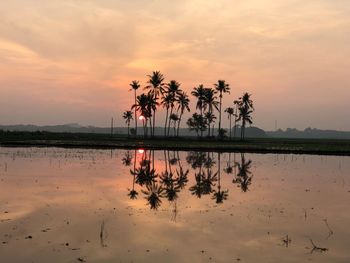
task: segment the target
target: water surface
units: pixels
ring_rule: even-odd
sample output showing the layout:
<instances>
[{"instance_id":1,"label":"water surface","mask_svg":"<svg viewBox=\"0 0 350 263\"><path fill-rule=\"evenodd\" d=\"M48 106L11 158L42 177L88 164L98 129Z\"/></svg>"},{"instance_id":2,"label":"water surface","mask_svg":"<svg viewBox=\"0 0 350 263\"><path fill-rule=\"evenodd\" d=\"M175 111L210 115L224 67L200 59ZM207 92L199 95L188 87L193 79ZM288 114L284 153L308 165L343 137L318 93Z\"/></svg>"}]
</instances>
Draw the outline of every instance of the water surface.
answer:
<instances>
[{"instance_id":1,"label":"water surface","mask_svg":"<svg viewBox=\"0 0 350 263\"><path fill-rule=\"evenodd\" d=\"M349 206L350 196L350 157L291 155L156 151L94 150L48 148L0 148L0 248L1 262L239 262L350 262L350 232L349 228L350 216Z\"/></svg>"}]
</instances>

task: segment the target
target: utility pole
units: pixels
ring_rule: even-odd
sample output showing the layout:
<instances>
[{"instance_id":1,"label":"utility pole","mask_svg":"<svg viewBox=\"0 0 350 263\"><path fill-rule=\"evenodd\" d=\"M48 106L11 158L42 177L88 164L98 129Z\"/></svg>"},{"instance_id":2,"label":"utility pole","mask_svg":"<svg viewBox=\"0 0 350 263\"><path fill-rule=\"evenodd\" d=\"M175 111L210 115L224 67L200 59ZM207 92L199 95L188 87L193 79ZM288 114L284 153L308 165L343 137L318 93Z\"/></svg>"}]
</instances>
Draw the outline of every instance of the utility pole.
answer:
<instances>
[{"instance_id":1,"label":"utility pole","mask_svg":"<svg viewBox=\"0 0 350 263\"><path fill-rule=\"evenodd\" d=\"M277 120L275 120L275 131L277 131Z\"/></svg>"}]
</instances>

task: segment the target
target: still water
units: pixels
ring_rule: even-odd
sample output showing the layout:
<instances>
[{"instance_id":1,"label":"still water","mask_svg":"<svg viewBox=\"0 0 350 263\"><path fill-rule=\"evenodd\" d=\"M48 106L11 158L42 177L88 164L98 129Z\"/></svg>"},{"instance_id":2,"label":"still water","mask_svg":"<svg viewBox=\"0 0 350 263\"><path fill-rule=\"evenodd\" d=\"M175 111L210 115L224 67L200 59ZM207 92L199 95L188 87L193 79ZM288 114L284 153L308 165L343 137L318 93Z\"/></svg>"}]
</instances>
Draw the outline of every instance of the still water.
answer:
<instances>
[{"instance_id":1,"label":"still water","mask_svg":"<svg viewBox=\"0 0 350 263\"><path fill-rule=\"evenodd\" d=\"M296 155L155 151L143 150L92 150L49 148L0 148L0 262L208 262L350 262L350 157Z\"/></svg>"}]
</instances>

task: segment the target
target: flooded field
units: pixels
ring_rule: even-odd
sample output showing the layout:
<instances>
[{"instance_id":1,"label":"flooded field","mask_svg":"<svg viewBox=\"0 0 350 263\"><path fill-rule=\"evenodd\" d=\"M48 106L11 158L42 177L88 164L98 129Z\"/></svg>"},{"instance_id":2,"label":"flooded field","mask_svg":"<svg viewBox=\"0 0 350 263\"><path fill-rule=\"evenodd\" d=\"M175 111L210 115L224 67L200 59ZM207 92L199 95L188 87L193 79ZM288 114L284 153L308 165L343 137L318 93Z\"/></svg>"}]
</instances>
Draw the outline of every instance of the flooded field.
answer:
<instances>
[{"instance_id":1,"label":"flooded field","mask_svg":"<svg viewBox=\"0 0 350 263\"><path fill-rule=\"evenodd\" d=\"M44 148L0 148L0 262L215 262L350 262L350 157L291 155L156 151L141 150L95 150Z\"/></svg>"}]
</instances>

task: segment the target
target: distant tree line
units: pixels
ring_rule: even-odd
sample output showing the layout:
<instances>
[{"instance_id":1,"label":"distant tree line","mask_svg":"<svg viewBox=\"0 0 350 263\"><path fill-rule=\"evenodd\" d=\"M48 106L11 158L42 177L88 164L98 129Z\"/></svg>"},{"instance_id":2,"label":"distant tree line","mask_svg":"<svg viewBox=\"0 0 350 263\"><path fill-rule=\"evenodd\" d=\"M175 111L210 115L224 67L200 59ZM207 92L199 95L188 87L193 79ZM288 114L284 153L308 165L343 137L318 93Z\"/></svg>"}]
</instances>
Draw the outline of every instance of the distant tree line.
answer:
<instances>
[{"instance_id":1,"label":"distant tree line","mask_svg":"<svg viewBox=\"0 0 350 263\"><path fill-rule=\"evenodd\" d=\"M158 71L154 71L151 75L147 75L147 85L143 88L144 92L138 96L137 92L141 87L140 82L135 80L130 83L130 91L134 91L134 102L129 110L127 110L122 114L128 128L128 136L132 135L137 137L138 123L138 119L142 121L143 133L144 137L155 137L156 113L161 106L165 111L164 136L171 136L178 137L181 123L185 112L190 112L190 99L188 94L181 89L181 84L175 80L171 80L167 83L162 73ZM227 136L227 130L222 127L222 99L225 94L230 94L230 85L224 80L219 80L211 87L206 87L202 84L193 88L191 95L196 99L196 111L186 122L189 129L196 132L198 137L203 137L203 133L207 130L207 137L217 137L221 139ZM242 96L232 102L232 104L224 110L227 114L230 123L229 130L229 138L232 139L232 129L234 127L233 136L236 139L236 127L240 121L241 131L240 137L243 141L245 137L245 128L247 124L251 125L253 123L251 114L254 110L251 94L245 92ZM217 135L214 134L215 126L217 118L216 113L218 113L218 120ZM130 124L134 120L136 126L130 130ZM232 128L232 120L233 118L234 124Z\"/></svg>"}]
</instances>

